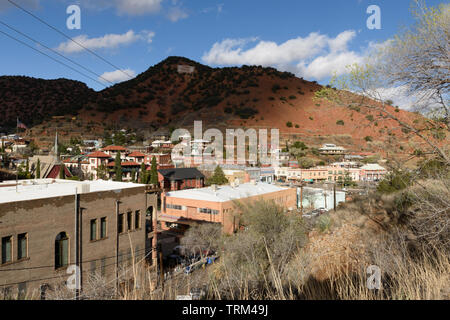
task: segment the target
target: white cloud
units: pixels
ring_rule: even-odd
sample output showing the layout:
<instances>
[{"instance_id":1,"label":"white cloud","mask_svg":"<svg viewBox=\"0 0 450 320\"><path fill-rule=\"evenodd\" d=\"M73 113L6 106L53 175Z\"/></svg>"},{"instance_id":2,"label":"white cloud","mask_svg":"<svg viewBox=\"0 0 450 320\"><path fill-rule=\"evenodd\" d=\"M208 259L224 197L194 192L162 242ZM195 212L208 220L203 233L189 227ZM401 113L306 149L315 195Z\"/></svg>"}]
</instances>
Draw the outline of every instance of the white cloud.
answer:
<instances>
[{"instance_id":1,"label":"white cloud","mask_svg":"<svg viewBox=\"0 0 450 320\"><path fill-rule=\"evenodd\" d=\"M187 12L182 9L183 8L177 7L173 7L169 9L167 16L170 21L175 22L179 20L187 18L188 16Z\"/></svg>"},{"instance_id":2,"label":"white cloud","mask_svg":"<svg viewBox=\"0 0 450 320\"><path fill-rule=\"evenodd\" d=\"M124 69L122 70L118 70L110 72L106 72L102 74L99 78L100 81L105 82L107 82L105 80L109 81L110 82L116 83L132 79L136 76L136 72L134 70L128 69Z\"/></svg>"},{"instance_id":3,"label":"white cloud","mask_svg":"<svg viewBox=\"0 0 450 320\"><path fill-rule=\"evenodd\" d=\"M413 111L421 111L431 109L438 106L436 103L434 92L430 91L420 91L412 90L410 86L404 85L399 86L387 88L378 88L369 93L370 96L379 99L386 101L387 100L392 100L394 105L406 110Z\"/></svg>"},{"instance_id":4,"label":"white cloud","mask_svg":"<svg viewBox=\"0 0 450 320\"><path fill-rule=\"evenodd\" d=\"M39 0L15 0L16 3L21 6L28 9L34 9L38 8L39 4ZM15 8L15 6L5 0L1 0L3 1L0 1L0 12L8 9Z\"/></svg>"},{"instance_id":5,"label":"white cloud","mask_svg":"<svg viewBox=\"0 0 450 320\"><path fill-rule=\"evenodd\" d=\"M334 52L324 56L320 56L308 63L302 62L297 65L297 72L302 76L306 78L324 79L331 76L335 74L338 76L346 73L347 71L346 65L347 66L354 63L363 63L363 57L359 55L352 51L343 51L345 52L336 53Z\"/></svg>"},{"instance_id":6,"label":"white cloud","mask_svg":"<svg viewBox=\"0 0 450 320\"><path fill-rule=\"evenodd\" d=\"M106 10L114 7L118 15L141 16L139 15L155 14L160 12L162 7L161 4L164 0L94 0L77 0L83 7L92 10L100 10L98 11ZM64 0L67 2L75 2L72 0Z\"/></svg>"},{"instance_id":7,"label":"white cloud","mask_svg":"<svg viewBox=\"0 0 450 320\"><path fill-rule=\"evenodd\" d=\"M156 13L161 10L161 4L162 0L114 0L117 9L119 14L134 15L142 15Z\"/></svg>"},{"instance_id":8,"label":"white cloud","mask_svg":"<svg viewBox=\"0 0 450 320\"><path fill-rule=\"evenodd\" d=\"M287 70L295 73L299 76L311 78L322 79L332 76L334 72L341 74L345 73L347 65L354 63L360 63L363 58L363 54L357 53L348 49L348 44L356 37L356 32L352 30L348 30L338 34L334 39L328 36L317 32L310 33L307 37L298 37L279 44L275 42L259 40L257 38L249 39L226 39L220 42L215 43L210 50L203 55L202 59L207 63L215 65L253 65L272 66L282 70ZM256 43L248 48L249 44Z\"/></svg>"},{"instance_id":9,"label":"white cloud","mask_svg":"<svg viewBox=\"0 0 450 320\"><path fill-rule=\"evenodd\" d=\"M99 49L110 49L120 47L118 46L128 45L137 41L143 40L147 42L147 43L151 43L155 34L154 32L145 30L140 33L136 33L132 29L123 34L107 34L101 37L94 38L90 38L86 35L81 35L73 38L76 42L81 44L83 48L77 44L69 40L60 44L56 49L57 50L64 53L75 53L80 52L84 50L83 47L92 50Z\"/></svg>"},{"instance_id":10,"label":"white cloud","mask_svg":"<svg viewBox=\"0 0 450 320\"><path fill-rule=\"evenodd\" d=\"M155 32L146 30L142 30L144 31L141 31L142 36L144 40L148 43L152 43L153 41L154 35L155 37Z\"/></svg>"}]
</instances>

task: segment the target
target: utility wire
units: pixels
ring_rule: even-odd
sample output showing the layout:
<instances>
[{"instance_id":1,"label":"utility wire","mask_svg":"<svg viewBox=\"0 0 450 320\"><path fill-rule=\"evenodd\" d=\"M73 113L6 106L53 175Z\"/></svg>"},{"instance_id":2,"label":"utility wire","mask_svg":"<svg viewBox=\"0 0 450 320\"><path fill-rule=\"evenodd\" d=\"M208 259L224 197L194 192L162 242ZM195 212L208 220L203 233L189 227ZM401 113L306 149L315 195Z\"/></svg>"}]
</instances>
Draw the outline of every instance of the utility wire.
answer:
<instances>
[{"instance_id":1,"label":"utility wire","mask_svg":"<svg viewBox=\"0 0 450 320\"><path fill-rule=\"evenodd\" d=\"M63 36L79 46L103 61L121 72L131 79L134 77L130 75L98 54L88 48L87 48L80 43L69 36L55 27L51 25L42 19L32 13L11 0L6 0L15 6L31 16L47 26Z\"/></svg>"},{"instance_id":2,"label":"utility wire","mask_svg":"<svg viewBox=\"0 0 450 320\"><path fill-rule=\"evenodd\" d=\"M35 279L27 280L19 282L13 283L4 284L0 284L0 287L4 287L21 284L22 283L34 282L39 281L49 280L59 278L63 278L63 275L58 275L56 276L51 276L53 277ZM140 255L135 255L135 257L140 256L148 256L150 252L146 255L145 253L138 254ZM107 264L104 266L105 268L116 264L116 262L108 264ZM69 275L71 274L66 274ZM87 270L86 272L88 272Z\"/></svg>"},{"instance_id":3,"label":"utility wire","mask_svg":"<svg viewBox=\"0 0 450 320\"><path fill-rule=\"evenodd\" d=\"M53 268L56 266L52 265L45 265L47 266L41 265L43 266L38 266L26 268L8 269L6 269L0 270L0 272L15 271L20 271L31 270L49 268ZM109 259L114 258L117 256L115 254L114 256L104 257L96 259L86 260L79 262L83 264L86 263L97 261L105 259ZM129 255L131 255L131 253L127 252L128 253L123 253L118 255L118 257ZM136 252L140 252L144 250L146 250L146 248L142 248L144 249L136 250L134 251ZM154 250L152 249L148 251L151 252Z\"/></svg>"},{"instance_id":4,"label":"utility wire","mask_svg":"<svg viewBox=\"0 0 450 320\"><path fill-rule=\"evenodd\" d=\"M114 83L106 79L102 76L91 70L78 63L72 59L69 58L63 55L57 51L36 40L22 32L4 22L0 20L0 24L1 24L32 41L41 46L53 52L59 56L78 66L86 71L87 71L93 74L107 82L111 83L109 84L114 84Z\"/></svg>"},{"instance_id":5,"label":"utility wire","mask_svg":"<svg viewBox=\"0 0 450 320\"><path fill-rule=\"evenodd\" d=\"M38 266L25 268L2 269L0 269L0 272L15 271L20 271L31 270L49 268L54 268L54 265L40 265L42 266ZM114 254L113 256L97 258L98 259L85 260L81 261L82 264L100 260L105 259L109 259L117 257ZM189 246L201 246L204 244L200 243L192 243L194 244L189 244ZM118 255L118 257L129 255L132 253L128 252L127 253L123 253ZM134 252L140 252L144 250L146 250L146 248L142 248L144 249L135 250ZM149 249L149 253L153 252L153 249Z\"/></svg>"},{"instance_id":6,"label":"utility wire","mask_svg":"<svg viewBox=\"0 0 450 320\"><path fill-rule=\"evenodd\" d=\"M79 71L74 68L47 54L22 41L11 35L7 33L0 30L0 34L1 33L14 40L45 56L58 63L65 66L78 73L106 87L104 83L102 83L96 79L93 78L88 75L84 74L83 72Z\"/></svg>"}]
</instances>

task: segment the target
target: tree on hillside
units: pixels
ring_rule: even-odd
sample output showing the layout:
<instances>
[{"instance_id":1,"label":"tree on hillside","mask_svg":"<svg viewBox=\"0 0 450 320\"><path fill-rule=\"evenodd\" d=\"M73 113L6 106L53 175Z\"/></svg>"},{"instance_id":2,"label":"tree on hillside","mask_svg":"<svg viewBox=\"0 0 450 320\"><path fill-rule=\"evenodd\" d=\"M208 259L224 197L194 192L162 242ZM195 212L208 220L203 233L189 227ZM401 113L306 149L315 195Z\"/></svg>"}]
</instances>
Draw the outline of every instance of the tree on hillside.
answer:
<instances>
[{"instance_id":1,"label":"tree on hillside","mask_svg":"<svg viewBox=\"0 0 450 320\"><path fill-rule=\"evenodd\" d=\"M122 173L121 156L120 151L116 154L114 167L115 171L115 181L122 182Z\"/></svg>"},{"instance_id":2,"label":"tree on hillside","mask_svg":"<svg viewBox=\"0 0 450 320\"><path fill-rule=\"evenodd\" d=\"M136 182L136 170L134 169L132 169L131 174L131 182L134 183Z\"/></svg>"},{"instance_id":3,"label":"tree on hillside","mask_svg":"<svg viewBox=\"0 0 450 320\"><path fill-rule=\"evenodd\" d=\"M155 156L152 157L151 165L150 180L150 184L158 185L158 179L157 164Z\"/></svg>"},{"instance_id":4,"label":"tree on hillside","mask_svg":"<svg viewBox=\"0 0 450 320\"><path fill-rule=\"evenodd\" d=\"M228 179L226 178L224 173L221 167L219 165L215 168L213 176L208 179L207 180L206 184L209 185L214 185L212 184L219 185L223 185L229 183Z\"/></svg>"}]
</instances>

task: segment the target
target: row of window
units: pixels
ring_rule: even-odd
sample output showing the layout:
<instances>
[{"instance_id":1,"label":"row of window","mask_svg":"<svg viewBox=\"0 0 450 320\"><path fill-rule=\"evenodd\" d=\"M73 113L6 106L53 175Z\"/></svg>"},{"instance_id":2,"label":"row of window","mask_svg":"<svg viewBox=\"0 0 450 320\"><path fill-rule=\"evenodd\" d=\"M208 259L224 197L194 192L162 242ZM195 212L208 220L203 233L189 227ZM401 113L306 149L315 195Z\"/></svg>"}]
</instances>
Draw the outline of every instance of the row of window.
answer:
<instances>
[{"instance_id":1,"label":"row of window","mask_svg":"<svg viewBox=\"0 0 450 320\"><path fill-rule=\"evenodd\" d=\"M168 204L166 206L167 209L181 210L184 208L180 205Z\"/></svg>"},{"instance_id":2,"label":"row of window","mask_svg":"<svg viewBox=\"0 0 450 320\"><path fill-rule=\"evenodd\" d=\"M17 248L15 249L15 243L13 235L1 238L1 264L9 263L14 261L13 252L17 249L17 261L28 257L28 233L25 233L17 235ZM55 239L55 267L58 268L63 267L68 265L68 254L69 238L65 232L61 232ZM107 238L107 217L103 217L98 219L92 219L90 222L90 240L93 241ZM133 212L127 212L127 230L129 231L139 229L141 228L140 215L140 210ZM119 233L125 232L124 214L119 214Z\"/></svg>"},{"instance_id":3,"label":"row of window","mask_svg":"<svg viewBox=\"0 0 450 320\"><path fill-rule=\"evenodd\" d=\"M218 210L215 210L207 208L199 208L196 210L200 213L212 214L216 215L220 213L219 212Z\"/></svg>"},{"instance_id":4,"label":"row of window","mask_svg":"<svg viewBox=\"0 0 450 320\"><path fill-rule=\"evenodd\" d=\"M126 221L125 220L125 214L119 214L118 228L118 232L120 233L124 233L126 231L130 231L139 229L141 228L140 217L140 212L138 209L134 214L130 211L126 213ZM134 226L133 223L133 219L134 221Z\"/></svg>"},{"instance_id":5,"label":"row of window","mask_svg":"<svg viewBox=\"0 0 450 320\"><path fill-rule=\"evenodd\" d=\"M12 262L14 258L13 255L14 249L14 245L13 236L2 237L1 244L1 263L3 264L7 263ZM28 257L28 233L23 233L18 235L17 236L17 261Z\"/></svg>"}]
</instances>

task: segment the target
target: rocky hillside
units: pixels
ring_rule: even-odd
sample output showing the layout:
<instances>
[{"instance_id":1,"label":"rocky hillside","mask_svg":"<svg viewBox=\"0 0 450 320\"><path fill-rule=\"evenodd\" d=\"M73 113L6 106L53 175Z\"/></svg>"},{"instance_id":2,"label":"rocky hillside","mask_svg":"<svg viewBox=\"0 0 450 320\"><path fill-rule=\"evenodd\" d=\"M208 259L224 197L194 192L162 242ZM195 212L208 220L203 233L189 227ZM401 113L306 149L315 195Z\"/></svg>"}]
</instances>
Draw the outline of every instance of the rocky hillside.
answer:
<instances>
[{"instance_id":1,"label":"rocky hillside","mask_svg":"<svg viewBox=\"0 0 450 320\"><path fill-rule=\"evenodd\" d=\"M377 115L343 107L337 107L326 102L314 100L314 93L322 87L316 83L299 78L288 72L280 72L275 69L256 66L248 66L228 68L212 68L182 57L170 57L130 80L113 86L98 92L92 91L82 83L68 80L42 80L23 77L0 77L0 111L7 117L0 119L0 125L14 125L16 115L29 126L43 122L38 128L39 135L53 134L51 130L44 130L55 126L49 118L55 115L77 115L76 124L58 124L68 135L86 132L86 125L90 132L101 133L112 128L128 128L150 132L162 128L192 127L195 120L203 120L205 126L221 128L229 127L278 128L284 137L296 136L309 144L336 143L357 150L368 148L368 143L382 143L388 137L395 136L406 141L407 137L393 121L377 119ZM417 115L391 107L400 118L412 121ZM196 68L192 74L178 73L178 65L188 65Z\"/></svg>"}]
</instances>

